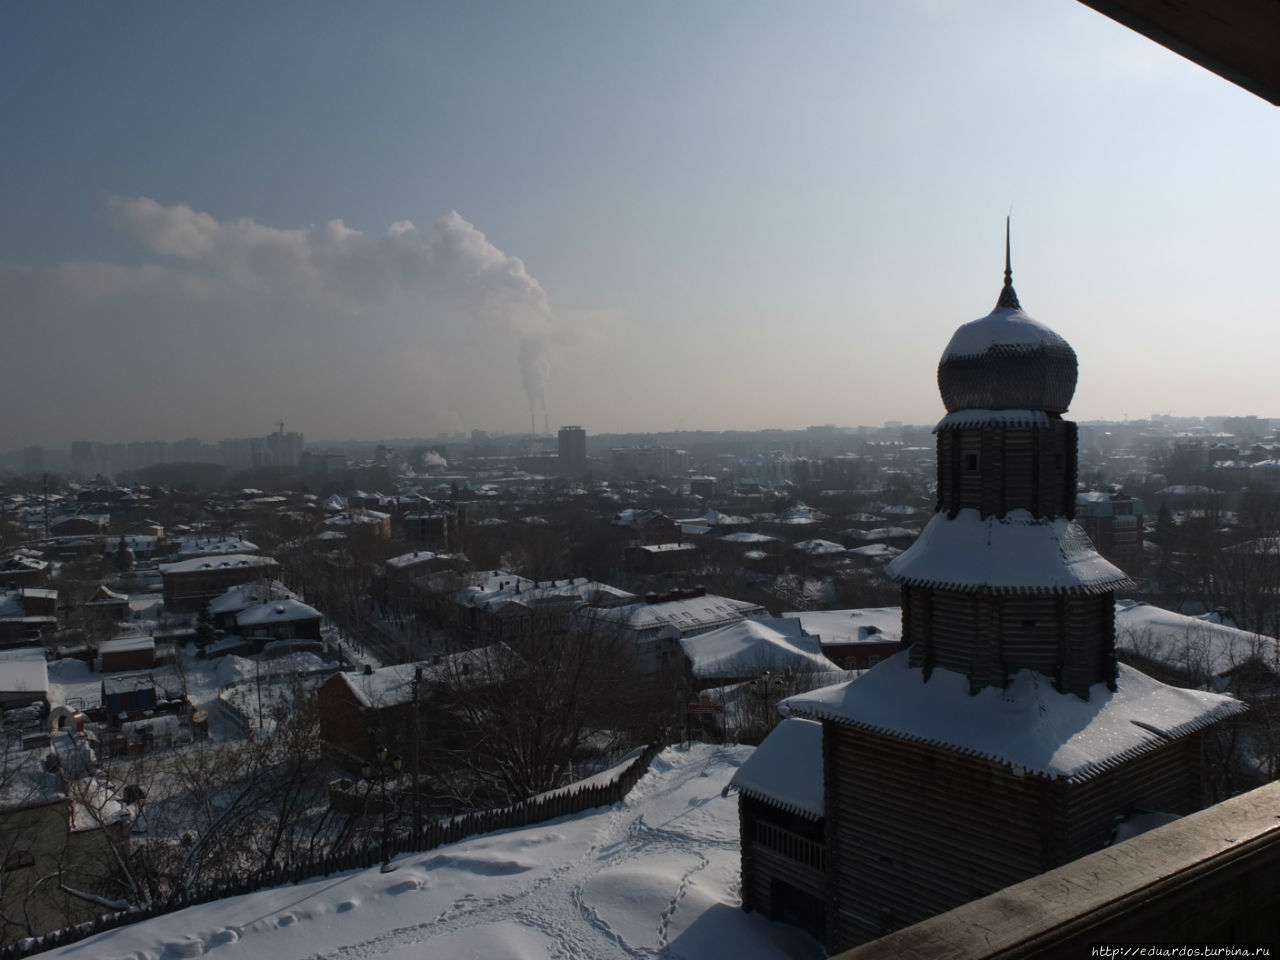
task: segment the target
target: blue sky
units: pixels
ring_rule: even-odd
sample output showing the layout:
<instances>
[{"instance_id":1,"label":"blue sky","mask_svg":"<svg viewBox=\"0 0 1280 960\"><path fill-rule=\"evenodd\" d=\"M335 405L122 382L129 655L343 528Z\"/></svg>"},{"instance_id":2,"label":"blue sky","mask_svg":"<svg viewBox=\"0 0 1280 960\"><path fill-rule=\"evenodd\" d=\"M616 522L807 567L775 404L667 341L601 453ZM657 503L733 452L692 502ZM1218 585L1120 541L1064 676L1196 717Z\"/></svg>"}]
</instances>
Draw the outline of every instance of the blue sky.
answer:
<instances>
[{"instance_id":1,"label":"blue sky","mask_svg":"<svg viewBox=\"0 0 1280 960\"><path fill-rule=\"evenodd\" d=\"M1274 182L1280 124L1276 108L1071 1L717 3L428 3L10 4L0 9L0 121L8 146L0 154L0 320L16 333L0 360L0 403L24 415L3 418L0 449L28 443L264 434L278 417L315 439L527 429L531 397L539 424L582 423L591 432L932 421L942 413L933 371L953 328L990 310L1000 285L1003 217L1013 208L1015 281L1027 312L1064 334L1080 355L1081 379L1071 414L1079 419L1172 413L1280 415L1271 387L1280 272L1275 269L1280 198Z\"/></svg>"}]
</instances>

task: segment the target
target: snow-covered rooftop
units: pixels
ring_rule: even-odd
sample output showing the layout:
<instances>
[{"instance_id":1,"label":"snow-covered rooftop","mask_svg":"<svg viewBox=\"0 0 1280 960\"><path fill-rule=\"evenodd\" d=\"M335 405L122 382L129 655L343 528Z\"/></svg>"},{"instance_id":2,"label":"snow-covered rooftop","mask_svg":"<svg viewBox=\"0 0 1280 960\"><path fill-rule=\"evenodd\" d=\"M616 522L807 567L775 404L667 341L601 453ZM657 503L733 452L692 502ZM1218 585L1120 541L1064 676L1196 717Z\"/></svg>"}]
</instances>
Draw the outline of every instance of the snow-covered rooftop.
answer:
<instances>
[{"instance_id":1,"label":"snow-covered rooftop","mask_svg":"<svg viewBox=\"0 0 1280 960\"><path fill-rule=\"evenodd\" d=\"M137 635L101 641L98 645L98 654L133 652L155 650L156 644L154 637L145 635Z\"/></svg>"},{"instance_id":2,"label":"snow-covered rooftop","mask_svg":"<svg viewBox=\"0 0 1280 960\"><path fill-rule=\"evenodd\" d=\"M179 556L184 558L202 556L254 553L258 551L258 546L250 541L234 538L218 537L220 538L187 538L182 541L178 551Z\"/></svg>"},{"instance_id":3,"label":"snow-covered rooftop","mask_svg":"<svg viewBox=\"0 0 1280 960\"><path fill-rule=\"evenodd\" d=\"M345 672L337 675L350 689L363 706L376 709L410 702L413 696L413 688L417 670L421 668L423 683L461 681L463 677L474 677L476 682L487 682L499 679L519 667L520 659L504 644L498 643L441 657L438 661L401 664L374 669L371 673Z\"/></svg>"},{"instance_id":4,"label":"snow-covered rooftop","mask_svg":"<svg viewBox=\"0 0 1280 960\"><path fill-rule=\"evenodd\" d=\"M1196 617L1190 617L1137 601L1119 600L1116 604L1116 648L1184 670L1191 674L1217 678L1250 661L1259 661L1275 670L1280 662L1280 643L1275 639Z\"/></svg>"},{"instance_id":5,"label":"snow-covered rooftop","mask_svg":"<svg viewBox=\"0 0 1280 960\"><path fill-rule=\"evenodd\" d=\"M162 574L188 573L204 570L214 570L276 566L276 561L270 557L247 554L234 554L225 556L198 557L170 563L159 564L158 568Z\"/></svg>"},{"instance_id":6,"label":"snow-covered rooftop","mask_svg":"<svg viewBox=\"0 0 1280 960\"><path fill-rule=\"evenodd\" d=\"M865 546L848 549L847 553L851 556L883 561L888 561L902 554L902 550L883 543L873 543Z\"/></svg>"},{"instance_id":7,"label":"snow-covered rooftop","mask_svg":"<svg viewBox=\"0 0 1280 960\"><path fill-rule=\"evenodd\" d=\"M403 554L386 560L384 565L397 569L403 569L432 560L437 556L434 552L423 550Z\"/></svg>"},{"instance_id":8,"label":"snow-covered rooftop","mask_svg":"<svg viewBox=\"0 0 1280 960\"><path fill-rule=\"evenodd\" d=\"M236 624L240 627L250 627L302 620L319 620L322 615L318 610L298 600L282 598L275 600L270 600L247 608L239 612L236 617Z\"/></svg>"},{"instance_id":9,"label":"snow-covered rooftop","mask_svg":"<svg viewBox=\"0 0 1280 960\"><path fill-rule=\"evenodd\" d=\"M822 749L822 725L816 721L795 717L785 719L772 731L732 777L730 783L745 795L816 821L824 815L824 787Z\"/></svg>"},{"instance_id":10,"label":"snow-covered rooftop","mask_svg":"<svg viewBox=\"0 0 1280 960\"><path fill-rule=\"evenodd\" d=\"M729 534L716 538L724 542L736 544L754 544L773 543L780 542L778 538L765 534L754 532L747 532L743 531Z\"/></svg>"},{"instance_id":11,"label":"snow-covered rooftop","mask_svg":"<svg viewBox=\"0 0 1280 960\"><path fill-rule=\"evenodd\" d=\"M1006 689L988 687L971 696L969 678L958 672L935 668L927 684L920 669L910 667L908 650L886 659L854 681L790 697L779 706L786 713L842 723L908 740L936 744L1045 776L1081 780L1245 709L1239 701L1214 693L1181 689L1163 684L1128 666L1120 665L1114 693L1101 683L1091 686L1089 700L1055 690L1050 679L1029 669L1016 672Z\"/></svg>"},{"instance_id":12,"label":"snow-covered rooftop","mask_svg":"<svg viewBox=\"0 0 1280 960\"><path fill-rule=\"evenodd\" d=\"M799 622L794 620L772 621L742 620L695 636L682 638L680 642L685 654L691 662L693 675L702 680L740 678L767 670L778 672L788 669L805 673L823 673L837 669L835 665L822 654L819 639L801 635Z\"/></svg>"},{"instance_id":13,"label":"snow-covered rooftop","mask_svg":"<svg viewBox=\"0 0 1280 960\"><path fill-rule=\"evenodd\" d=\"M818 636L822 643L884 642L901 641L901 607L890 607L813 611L784 612L781 616L798 620L807 634Z\"/></svg>"},{"instance_id":14,"label":"snow-covered rooftop","mask_svg":"<svg viewBox=\"0 0 1280 960\"><path fill-rule=\"evenodd\" d=\"M234 613L266 600L279 598L298 599L297 595L288 589L280 580L254 581L235 585L222 594L209 601L210 610L214 614Z\"/></svg>"},{"instance_id":15,"label":"snow-covered rooftop","mask_svg":"<svg viewBox=\"0 0 1280 960\"><path fill-rule=\"evenodd\" d=\"M1025 510L1012 510L1003 518L992 516L983 519L976 509L965 508L952 519L945 513L936 513L910 548L887 565L887 575L907 585L966 590L985 588L1004 593L1096 593L1131 585L1127 575L1098 554L1080 525L1064 518L1040 519Z\"/></svg>"},{"instance_id":16,"label":"snow-covered rooftop","mask_svg":"<svg viewBox=\"0 0 1280 960\"><path fill-rule=\"evenodd\" d=\"M812 556L844 554L846 550L842 545L829 540L821 539L809 539L793 543L790 549Z\"/></svg>"},{"instance_id":17,"label":"snow-covered rooftop","mask_svg":"<svg viewBox=\"0 0 1280 960\"><path fill-rule=\"evenodd\" d=\"M49 689L47 663L41 648L18 648L0 652L0 691L11 692L31 691L33 700L43 698Z\"/></svg>"},{"instance_id":18,"label":"snow-covered rooftop","mask_svg":"<svg viewBox=\"0 0 1280 960\"><path fill-rule=\"evenodd\" d=\"M632 631L641 637L670 625L686 635L709 629L718 625L751 617L767 616L767 611L759 604L708 594L703 596L654 602L641 602L604 609L588 608L581 612L590 620Z\"/></svg>"}]
</instances>

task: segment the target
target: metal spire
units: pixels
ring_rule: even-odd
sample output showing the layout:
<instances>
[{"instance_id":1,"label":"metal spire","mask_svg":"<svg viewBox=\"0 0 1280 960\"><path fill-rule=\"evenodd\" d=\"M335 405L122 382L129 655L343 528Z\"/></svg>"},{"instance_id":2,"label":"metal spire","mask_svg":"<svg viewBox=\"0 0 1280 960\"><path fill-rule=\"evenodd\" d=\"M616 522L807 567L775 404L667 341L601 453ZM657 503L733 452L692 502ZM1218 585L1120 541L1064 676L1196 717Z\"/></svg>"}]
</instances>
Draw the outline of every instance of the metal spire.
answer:
<instances>
[{"instance_id":1,"label":"metal spire","mask_svg":"<svg viewBox=\"0 0 1280 960\"><path fill-rule=\"evenodd\" d=\"M1004 284L996 305L996 309L1020 309L1020 304L1012 284L1012 278L1010 244L1010 217L1006 216L1006 258L1004 278Z\"/></svg>"}]
</instances>

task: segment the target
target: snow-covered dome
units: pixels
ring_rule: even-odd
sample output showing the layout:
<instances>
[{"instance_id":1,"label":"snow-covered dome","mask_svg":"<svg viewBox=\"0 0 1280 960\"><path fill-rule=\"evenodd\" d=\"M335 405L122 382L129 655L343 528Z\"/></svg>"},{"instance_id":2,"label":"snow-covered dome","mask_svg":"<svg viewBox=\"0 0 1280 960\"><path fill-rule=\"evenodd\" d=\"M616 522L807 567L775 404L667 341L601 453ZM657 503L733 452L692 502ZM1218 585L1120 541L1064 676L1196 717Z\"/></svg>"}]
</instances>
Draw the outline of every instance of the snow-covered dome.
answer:
<instances>
[{"instance_id":1,"label":"snow-covered dome","mask_svg":"<svg viewBox=\"0 0 1280 960\"><path fill-rule=\"evenodd\" d=\"M938 369L938 384L947 412L976 409L1042 411L1061 414L1067 410L1077 383L1077 359L1074 350L1061 336L1024 313L1013 290L1007 245L1005 281L995 309L987 316L958 327L941 358Z\"/></svg>"}]
</instances>

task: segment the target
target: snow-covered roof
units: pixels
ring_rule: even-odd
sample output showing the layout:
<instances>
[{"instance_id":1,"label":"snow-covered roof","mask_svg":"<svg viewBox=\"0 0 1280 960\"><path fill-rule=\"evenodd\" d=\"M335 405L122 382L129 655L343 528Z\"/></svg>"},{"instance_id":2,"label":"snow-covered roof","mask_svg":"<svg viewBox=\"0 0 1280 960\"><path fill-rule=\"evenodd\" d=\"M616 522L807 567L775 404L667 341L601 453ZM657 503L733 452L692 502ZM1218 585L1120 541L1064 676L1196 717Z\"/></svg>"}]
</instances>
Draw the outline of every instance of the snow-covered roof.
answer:
<instances>
[{"instance_id":1,"label":"snow-covered roof","mask_svg":"<svg viewBox=\"0 0 1280 960\"><path fill-rule=\"evenodd\" d=\"M703 680L738 678L756 674L766 669L777 672L789 669L802 673L826 672L836 669L834 664L823 655L818 637L801 636L798 621L771 621L741 620L713 630L681 639L681 645L692 666L694 676Z\"/></svg>"},{"instance_id":2,"label":"snow-covered roof","mask_svg":"<svg viewBox=\"0 0 1280 960\"><path fill-rule=\"evenodd\" d=\"M386 560L384 565L397 569L403 569L432 560L437 556L434 552L422 550L409 552Z\"/></svg>"},{"instance_id":3,"label":"snow-covered roof","mask_svg":"<svg viewBox=\"0 0 1280 960\"><path fill-rule=\"evenodd\" d=\"M840 544L824 539L810 539L799 541L791 545L791 549L812 556L842 554L846 553L846 549Z\"/></svg>"},{"instance_id":4,"label":"snow-covered roof","mask_svg":"<svg viewBox=\"0 0 1280 960\"><path fill-rule=\"evenodd\" d=\"M1270 536L1246 541L1227 547L1222 548L1222 553L1252 556L1263 556L1272 557L1280 555L1280 537Z\"/></svg>"},{"instance_id":5,"label":"snow-covered roof","mask_svg":"<svg viewBox=\"0 0 1280 960\"><path fill-rule=\"evenodd\" d=\"M724 542L737 544L748 543L756 544L780 542L778 538L766 534L754 532L736 532L716 538Z\"/></svg>"},{"instance_id":6,"label":"snow-covered roof","mask_svg":"<svg viewBox=\"0 0 1280 960\"><path fill-rule=\"evenodd\" d=\"M488 646L464 651L442 657L437 661L401 664L378 668L369 673L341 673L337 675L351 690L361 704L368 708L382 708L407 703L412 700L416 672L420 667L424 683L456 681L463 682L463 677L474 677L477 684L499 679L518 667L520 660L505 644L498 643Z\"/></svg>"},{"instance_id":7,"label":"snow-covered roof","mask_svg":"<svg viewBox=\"0 0 1280 960\"><path fill-rule=\"evenodd\" d=\"M1219 677L1249 661L1259 661L1275 669L1280 653L1276 639L1196 617L1190 617L1137 601L1121 600L1116 603L1115 633L1117 649L1207 677Z\"/></svg>"},{"instance_id":8,"label":"snow-covered roof","mask_svg":"<svg viewBox=\"0 0 1280 960\"><path fill-rule=\"evenodd\" d=\"M742 794L816 821L824 815L824 785L822 751L822 728L819 722L796 717L783 719L735 773L730 782Z\"/></svg>"},{"instance_id":9,"label":"snow-covered roof","mask_svg":"<svg viewBox=\"0 0 1280 960\"><path fill-rule=\"evenodd\" d=\"M799 621L806 633L819 637L823 644L865 642L901 642L901 607L887 607L815 611L786 612L781 616Z\"/></svg>"},{"instance_id":10,"label":"snow-covered roof","mask_svg":"<svg viewBox=\"0 0 1280 960\"><path fill-rule=\"evenodd\" d=\"M623 602L635 599L635 595L610 585L583 577L537 581L500 571L494 571L470 575L477 581L455 594L455 601L463 605L483 608L492 611L512 602L519 602L526 606L555 605L570 603L597 603L602 601Z\"/></svg>"},{"instance_id":11,"label":"snow-covered roof","mask_svg":"<svg viewBox=\"0 0 1280 960\"><path fill-rule=\"evenodd\" d=\"M628 508L615 515L612 525L640 527L653 522L671 522L671 518L658 511L642 508Z\"/></svg>"},{"instance_id":12,"label":"snow-covered roof","mask_svg":"<svg viewBox=\"0 0 1280 960\"><path fill-rule=\"evenodd\" d=\"M703 596L654 602L640 602L606 609L588 608L581 612L590 620L625 629L642 636L660 631L663 627L673 627L685 635L749 617L765 616L768 612L759 604L708 594Z\"/></svg>"},{"instance_id":13,"label":"snow-covered roof","mask_svg":"<svg viewBox=\"0 0 1280 960\"><path fill-rule=\"evenodd\" d=\"M455 595L455 600L459 605L481 607L497 596L505 597L509 593L521 592L534 586L534 581L505 571L496 570L492 571L478 571L469 575L470 584Z\"/></svg>"},{"instance_id":14,"label":"snow-covered roof","mask_svg":"<svg viewBox=\"0 0 1280 960\"><path fill-rule=\"evenodd\" d=\"M697 551L697 545L687 542L668 542L670 543L650 544L640 545L637 549L649 553L663 553L689 551Z\"/></svg>"},{"instance_id":15,"label":"snow-covered roof","mask_svg":"<svg viewBox=\"0 0 1280 960\"><path fill-rule=\"evenodd\" d=\"M846 552L852 556L888 561L904 553L901 549L891 547L883 543L874 543L864 546L850 549Z\"/></svg>"},{"instance_id":16,"label":"snow-covered roof","mask_svg":"<svg viewBox=\"0 0 1280 960\"><path fill-rule=\"evenodd\" d=\"M380 524L390 519L390 514L372 510L359 509L344 512L328 518L323 522L329 526L350 526Z\"/></svg>"},{"instance_id":17,"label":"snow-covered roof","mask_svg":"<svg viewBox=\"0 0 1280 960\"><path fill-rule=\"evenodd\" d=\"M278 598L298 599L297 595L290 590L281 582L277 580L263 581L259 580L236 585L209 601L210 610L214 615L233 613L243 610L257 603Z\"/></svg>"},{"instance_id":18,"label":"snow-covered roof","mask_svg":"<svg viewBox=\"0 0 1280 960\"><path fill-rule=\"evenodd\" d=\"M49 565L49 561L19 554L13 556L0 559L0 571L35 571L47 569Z\"/></svg>"},{"instance_id":19,"label":"snow-covered roof","mask_svg":"<svg viewBox=\"0 0 1280 960\"><path fill-rule=\"evenodd\" d=\"M948 414L939 421L933 429L934 433L947 429L954 429L988 425L1012 427L1044 427L1049 425L1049 417L1045 411L1005 409L963 409Z\"/></svg>"},{"instance_id":20,"label":"snow-covered roof","mask_svg":"<svg viewBox=\"0 0 1280 960\"><path fill-rule=\"evenodd\" d=\"M132 809L122 801L122 793L104 772L75 782L69 791L71 799L69 821L69 829L74 833L100 828L119 821L130 820L134 817Z\"/></svg>"},{"instance_id":21,"label":"snow-covered roof","mask_svg":"<svg viewBox=\"0 0 1280 960\"><path fill-rule=\"evenodd\" d=\"M41 699L47 694L49 686L47 662L41 649L37 648L18 648L0 652L0 690L7 692L31 692L34 699Z\"/></svg>"},{"instance_id":22,"label":"snow-covered roof","mask_svg":"<svg viewBox=\"0 0 1280 960\"><path fill-rule=\"evenodd\" d=\"M104 676L101 682L101 687L104 694L125 694L156 689L156 683L154 677L150 674L128 674L120 675Z\"/></svg>"},{"instance_id":23,"label":"snow-covered roof","mask_svg":"<svg viewBox=\"0 0 1280 960\"><path fill-rule=\"evenodd\" d=\"M159 564L158 568L163 575L194 572L204 570L216 570L276 566L276 561L270 557L247 554L234 554L229 556L197 557L176 562Z\"/></svg>"},{"instance_id":24,"label":"snow-covered roof","mask_svg":"<svg viewBox=\"0 0 1280 960\"><path fill-rule=\"evenodd\" d=\"M864 530L846 530L842 535L853 539L871 542L876 542L891 539L903 539L916 536L919 531L901 526L887 526Z\"/></svg>"},{"instance_id":25,"label":"snow-covered roof","mask_svg":"<svg viewBox=\"0 0 1280 960\"><path fill-rule=\"evenodd\" d=\"M184 558L188 557L256 553L259 549L257 545L249 541L235 538L221 537L217 538L189 538L182 541L178 551L179 555Z\"/></svg>"},{"instance_id":26,"label":"snow-covered roof","mask_svg":"<svg viewBox=\"0 0 1280 960\"><path fill-rule=\"evenodd\" d=\"M1242 703L1223 695L1168 686L1122 663L1113 693L1102 682L1091 686L1089 700L1055 690L1049 678L1026 668L1013 675L1007 688L988 687L971 696L969 679L961 673L935 667L927 684L920 669L909 667L909 650L886 659L854 681L790 697L779 706L786 713L837 722L909 740L934 744L1046 776L1081 781L1134 756L1141 755L1246 708Z\"/></svg>"},{"instance_id":27,"label":"snow-covered roof","mask_svg":"<svg viewBox=\"0 0 1280 960\"><path fill-rule=\"evenodd\" d=\"M156 647L156 642L153 636L139 635L101 641L98 645L99 654L134 652L150 650L154 651Z\"/></svg>"},{"instance_id":28,"label":"snow-covered roof","mask_svg":"<svg viewBox=\"0 0 1280 960\"><path fill-rule=\"evenodd\" d=\"M240 627L248 627L303 620L320 619L322 615L318 610L296 599L280 599L269 601L248 607L237 614L235 623Z\"/></svg>"},{"instance_id":29,"label":"snow-covered roof","mask_svg":"<svg viewBox=\"0 0 1280 960\"><path fill-rule=\"evenodd\" d=\"M1098 554L1080 525L1064 518L1040 519L1025 510L1012 510L1003 518L991 516L984 519L976 509L965 508L951 518L945 513L937 513L909 549L887 565L888 576L907 585L965 590L988 589L1002 593L1097 593L1131 585L1125 574Z\"/></svg>"},{"instance_id":30,"label":"snow-covered roof","mask_svg":"<svg viewBox=\"0 0 1280 960\"><path fill-rule=\"evenodd\" d=\"M104 584L99 584L97 589L87 603L94 604L127 604L129 599L128 595L113 591Z\"/></svg>"}]
</instances>

